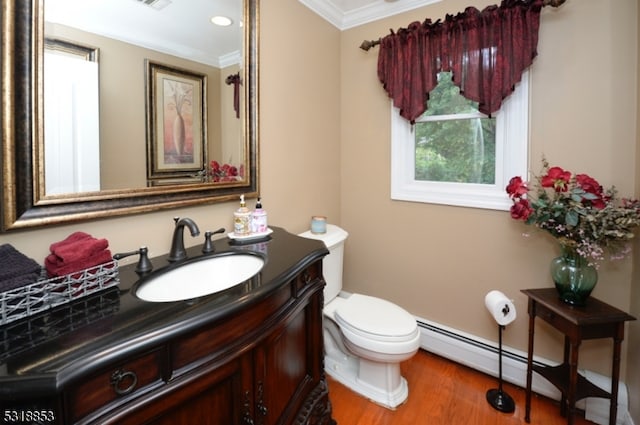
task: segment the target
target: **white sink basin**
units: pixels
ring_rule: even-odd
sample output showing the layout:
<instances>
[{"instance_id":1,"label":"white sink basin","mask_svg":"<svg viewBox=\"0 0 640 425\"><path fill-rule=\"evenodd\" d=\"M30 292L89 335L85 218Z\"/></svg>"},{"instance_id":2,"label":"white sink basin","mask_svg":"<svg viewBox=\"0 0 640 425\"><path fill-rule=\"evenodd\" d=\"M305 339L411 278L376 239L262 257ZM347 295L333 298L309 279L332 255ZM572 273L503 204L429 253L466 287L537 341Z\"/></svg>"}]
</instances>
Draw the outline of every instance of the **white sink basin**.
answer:
<instances>
[{"instance_id":1,"label":"white sink basin","mask_svg":"<svg viewBox=\"0 0 640 425\"><path fill-rule=\"evenodd\" d=\"M246 281L258 273L264 265L264 259L256 255L243 254L224 255L207 258L180 266L172 270L154 276L140 284L135 291L136 297L149 302L166 302L177 301L195 298L216 293Z\"/></svg>"}]
</instances>

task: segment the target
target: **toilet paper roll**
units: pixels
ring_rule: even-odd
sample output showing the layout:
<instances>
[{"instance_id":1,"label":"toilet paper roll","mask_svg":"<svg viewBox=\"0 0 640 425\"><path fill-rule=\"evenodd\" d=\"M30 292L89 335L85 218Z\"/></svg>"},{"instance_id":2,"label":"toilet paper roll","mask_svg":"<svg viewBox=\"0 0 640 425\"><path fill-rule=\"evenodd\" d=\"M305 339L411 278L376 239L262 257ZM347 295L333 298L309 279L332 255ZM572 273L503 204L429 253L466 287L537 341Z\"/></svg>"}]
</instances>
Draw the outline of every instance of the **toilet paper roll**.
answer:
<instances>
[{"instance_id":1,"label":"toilet paper roll","mask_svg":"<svg viewBox=\"0 0 640 425\"><path fill-rule=\"evenodd\" d=\"M492 315L497 323L502 326L508 325L516 319L516 310L512 301L501 292L496 290L493 290L485 295L485 305L487 309Z\"/></svg>"}]
</instances>

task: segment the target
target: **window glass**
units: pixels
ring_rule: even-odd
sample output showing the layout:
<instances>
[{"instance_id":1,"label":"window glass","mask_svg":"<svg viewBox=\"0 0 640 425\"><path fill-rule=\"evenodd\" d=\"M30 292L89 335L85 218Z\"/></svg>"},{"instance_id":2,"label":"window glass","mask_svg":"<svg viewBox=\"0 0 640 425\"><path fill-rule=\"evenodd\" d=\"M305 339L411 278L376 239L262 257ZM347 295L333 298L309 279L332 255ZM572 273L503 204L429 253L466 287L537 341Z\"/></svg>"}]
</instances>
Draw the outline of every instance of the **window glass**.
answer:
<instances>
[{"instance_id":1,"label":"window glass","mask_svg":"<svg viewBox=\"0 0 640 425\"><path fill-rule=\"evenodd\" d=\"M430 94L427 111L411 126L392 106L392 199L507 210L511 206L504 190L510 177L517 174L526 175L528 135L528 74L524 73L522 81L511 96L505 99L501 110L492 118L478 112L477 104L463 97L458 87L453 84L451 73L439 73L437 86Z\"/></svg>"}]
</instances>

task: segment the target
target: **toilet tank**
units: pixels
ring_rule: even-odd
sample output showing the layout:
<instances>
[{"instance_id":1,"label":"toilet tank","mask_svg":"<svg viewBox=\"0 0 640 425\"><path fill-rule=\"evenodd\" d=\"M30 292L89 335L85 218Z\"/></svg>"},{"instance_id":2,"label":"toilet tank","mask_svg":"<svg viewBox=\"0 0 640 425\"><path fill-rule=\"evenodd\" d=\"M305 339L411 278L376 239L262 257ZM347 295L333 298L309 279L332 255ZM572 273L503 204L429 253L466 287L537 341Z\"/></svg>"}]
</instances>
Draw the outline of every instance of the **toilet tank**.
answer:
<instances>
[{"instance_id":1,"label":"toilet tank","mask_svg":"<svg viewBox=\"0 0 640 425\"><path fill-rule=\"evenodd\" d=\"M346 231L336 225L326 224L327 233L319 234L315 234L310 231L304 232L298 236L323 241L330 253L323 258L323 273L326 283L324 291L324 303L326 304L338 296L342 288L343 266L344 243L349 234Z\"/></svg>"}]
</instances>

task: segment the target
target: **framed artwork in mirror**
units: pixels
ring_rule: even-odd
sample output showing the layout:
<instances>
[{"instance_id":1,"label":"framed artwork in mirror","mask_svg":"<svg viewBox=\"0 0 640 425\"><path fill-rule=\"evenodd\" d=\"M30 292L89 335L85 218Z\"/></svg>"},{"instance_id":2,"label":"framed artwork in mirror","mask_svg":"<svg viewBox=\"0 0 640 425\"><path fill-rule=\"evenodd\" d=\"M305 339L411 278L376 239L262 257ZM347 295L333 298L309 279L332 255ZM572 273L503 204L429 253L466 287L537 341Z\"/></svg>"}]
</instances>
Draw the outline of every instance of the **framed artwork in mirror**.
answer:
<instances>
[{"instance_id":1,"label":"framed artwork in mirror","mask_svg":"<svg viewBox=\"0 0 640 425\"><path fill-rule=\"evenodd\" d=\"M146 60L146 89L147 176L148 180L187 178L203 173L207 156L206 75Z\"/></svg>"}]
</instances>

